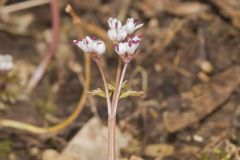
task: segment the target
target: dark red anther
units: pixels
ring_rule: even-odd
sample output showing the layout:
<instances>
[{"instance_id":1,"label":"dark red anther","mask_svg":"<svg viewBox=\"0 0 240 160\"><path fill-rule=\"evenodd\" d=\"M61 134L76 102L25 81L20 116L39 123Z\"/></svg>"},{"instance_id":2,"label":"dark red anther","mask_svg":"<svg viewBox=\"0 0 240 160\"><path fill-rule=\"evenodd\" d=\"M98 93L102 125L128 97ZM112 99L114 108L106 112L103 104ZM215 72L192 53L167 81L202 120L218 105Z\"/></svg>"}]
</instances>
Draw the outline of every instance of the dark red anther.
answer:
<instances>
[{"instance_id":1,"label":"dark red anther","mask_svg":"<svg viewBox=\"0 0 240 160\"><path fill-rule=\"evenodd\" d=\"M140 40L132 40L131 43L136 44L140 43Z\"/></svg>"},{"instance_id":2,"label":"dark red anther","mask_svg":"<svg viewBox=\"0 0 240 160\"><path fill-rule=\"evenodd\" d=\"M128 42L128 46L131 47L132 45L132 41L130 39Z\"/></svg>"},{"instance_id":3,"label":"dark red anther","mask_svg":"<svg viewBox=\"0 0 240 160\"><path fill-rule=\"evenodd\" d=\"M97 39L95 36L91 36L92 41L93 40L97 40Z\"/></svg>"}]
</instances>

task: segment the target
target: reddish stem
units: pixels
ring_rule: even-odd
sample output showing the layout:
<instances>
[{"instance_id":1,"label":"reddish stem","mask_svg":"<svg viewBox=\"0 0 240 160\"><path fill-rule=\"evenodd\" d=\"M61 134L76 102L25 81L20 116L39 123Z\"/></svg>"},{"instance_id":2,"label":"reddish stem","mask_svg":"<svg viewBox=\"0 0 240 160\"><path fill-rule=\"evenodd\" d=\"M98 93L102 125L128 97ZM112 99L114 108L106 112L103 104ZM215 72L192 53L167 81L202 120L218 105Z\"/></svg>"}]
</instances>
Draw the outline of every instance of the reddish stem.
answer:
<instances>
[{"instance_id":1,"label":"reddish stem","mask_svg":"<svg viewBox=\"0 0 240 160\"><path fill-rule=\"evenodd\" d=\"M36 69L33 74L29 82L26 90L29 93L34 89L37 84L41 79L46 70L47 67L51 61L55 53L56 53L57 43L59 35L59 26L60 22L58 6L58 0L51 0L50 6L51 6L52 27L52 41L49 47L47 52L41 62Z\"/></svg>"},{"instance_id":2,"label":"reddish stem","mask_svg":"<svg viewBox=\"0 0 240 160\"><path fill-rule=\"evenodd\" d=\"M109 93L108 86L105 76L102 66L100 58L99 60L95 60L96 63L101 75L103 83L104 83L104 86L106 95L107 105L108 115L110 115L112 111L111 106L110 96Z\"/></svg>"},{"instance_id":3,"label":"reddish stem","mask_svg":"<svg viewBox=\"0 0 240 160\"><path fill-rule=\"evenodd\" d=\"M115 149L115 134L116 130L115 132L116 124L116 115L108 115L108 160L115 160L116 157L115 152L116 152Z\"/></svg>"},{"instance_id":4,"label":"reddish stem","mask_svg":"<svg viewBox=\"0 0 240 160\"><path fill-rule=\"evenodd\" d=\"M116 86L116 95L115 99L112 104L112 111L113 109L112 113L113 112L112 114L116 116L117 111L117 107L121 91L122 86L126 71L128 64L129 63L125 63L123 68L122 72L118 86Z\"/></svg>"},{"instance_id":5,"label":"reddish stem","mask_svg":"<svg viewBox=\"0 0 240 160\"><path fill-rule=\"evenodd\" d=\"M115 84L115 90L113 94L112 103L113 105L113 101L114 102L116 98L116 95L117 91L116 93L117 87L119 84L121 72L122 60L119 56L118 63L118 65L116 77Z\"/></svg>"}]
</instances>

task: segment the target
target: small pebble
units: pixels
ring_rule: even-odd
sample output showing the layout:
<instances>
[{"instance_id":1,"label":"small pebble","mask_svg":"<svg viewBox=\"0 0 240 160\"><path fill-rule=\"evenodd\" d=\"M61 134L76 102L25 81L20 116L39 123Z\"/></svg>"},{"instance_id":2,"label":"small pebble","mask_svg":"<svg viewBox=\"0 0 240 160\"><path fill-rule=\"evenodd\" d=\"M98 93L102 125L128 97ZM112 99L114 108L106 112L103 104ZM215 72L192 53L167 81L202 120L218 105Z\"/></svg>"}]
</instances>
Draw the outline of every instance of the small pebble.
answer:
<instances>
[{"instance_id":1,"label":"small pebble","mask_svg":"<svg viewBox=\"0 0 240 160\"><path fill-rule=\"evenodd\" d=\"M203 72L208 73L208 74L213 72L213 68L212 64L208 61L201 61L200 63L200 67Z\"/></svg>"},{"instance_id":2,"label":"small pebble","mask_svg":"<svg viewBox=\"0 0 240 160\"><path fill-rule=\"evenodd\" d=\"M198 135L193 135L193 140L197 142L203 142L204 139L202 139L204 138Z\"/></svg>"}]
</instances>

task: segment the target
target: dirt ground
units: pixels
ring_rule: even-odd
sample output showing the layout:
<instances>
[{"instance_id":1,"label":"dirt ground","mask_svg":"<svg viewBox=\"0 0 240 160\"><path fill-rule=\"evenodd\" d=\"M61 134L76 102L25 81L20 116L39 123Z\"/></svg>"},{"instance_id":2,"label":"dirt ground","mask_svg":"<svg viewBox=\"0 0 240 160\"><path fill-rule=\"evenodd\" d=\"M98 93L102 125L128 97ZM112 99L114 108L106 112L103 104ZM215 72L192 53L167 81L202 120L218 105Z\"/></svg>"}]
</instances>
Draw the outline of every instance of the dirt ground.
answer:
<instances>
[{"instance_id":1,"label":"dirt ground","mask_svg":"<svg viewBox=\"0 0 240 160\"><path fill-rule=\"evenodd\" d=\"M42 159L44 151L51 149L61 153L73 137L93 117L99 117L102 124L106 125L107 119L106 103L104 99L88 94L80 114L76 120L58 132L40 134L3 125L3 120L14 120L45 128L58 124L71 115L79 104L85 92L85 65L86 61L82 52L72 44L72 40L85 35L95 35L105 41L108 45L107 52L104 56L104 68L108 80L114 81L117 64L117 56L112 49L113 45L106 35L108 28L107 21L109 17L116 17L124 21L129 17L134 17L145 24L139 32L144 34L139 54L129 65L125 79L133 85L134 90L144 91L144 95L140 97L131 97L121 100L119 104L117 122L119 129L130 136L129 143L120 150L122 158L136 155L146 160L240 160L240 4L240 0L143 0L139 1L127 0L97 0L89 1L79 0L63 1L50 0L41 5L22 9L13 5L28 2L24 0L0 0L0 54L9 54L13 56L14 62L14 67L10 74L0 74L0 160L38 160ZM97 67L93 62L91 66L90 90L103 87ZM46 66L39 82L35 84L31 81L37 67L46 64ZM66 13L65 8L69 2L74 12ZM54 5L58 5L59 14L54 11ZM60 16L60 23L56 22ZM45 0L39 0L40 4Z\"/></svg>"}]
</instances>

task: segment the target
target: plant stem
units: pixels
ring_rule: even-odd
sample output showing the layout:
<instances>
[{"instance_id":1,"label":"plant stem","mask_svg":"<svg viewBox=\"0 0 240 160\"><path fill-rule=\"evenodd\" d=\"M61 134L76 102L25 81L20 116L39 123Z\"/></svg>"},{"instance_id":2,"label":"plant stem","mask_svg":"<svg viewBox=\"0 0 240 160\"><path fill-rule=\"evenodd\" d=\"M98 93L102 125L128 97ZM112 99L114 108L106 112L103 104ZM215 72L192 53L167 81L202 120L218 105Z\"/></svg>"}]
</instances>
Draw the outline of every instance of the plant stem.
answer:
<instances>
[{"instance_id":1,"label":"plant stem","mask_svg":"<svg viewBox=\"0 0 240 160\"><path fill-rule=\"evenodd\" d=\"M120 81L118 85L119 86L115 86L117 87L116 94L116 99L114 100L112 105L114 105L112 107L113 111L113 115L116 115L118 102L121 91L122 85L126 71L128 64L129 63L125 63L123 69L121 76Z\"/></svg>"},{"instance_id":2,"label":"plant stem","mask_svg":"<svg viewBox=\"0 0 240 160\"><path fill-rule=\"evenodd\" d=\"M106 79L105 76L102 66L101 62L102 61L98 60L96 61L95 61L97 65L101 75L104 85L106 96L107 103L108 115L110 115L112 111L111 107L111 103L110 99L109 92Z\"/></svg>"},{"instance_id":3,"label":"plant stem","mask_svg":"<svg viewBox=\"0 0 240 160\"><path fill-rule=\"evenodd\" d=\"M121 74L121 70L122 60L119 56L118 64L117 73L115 83L115 89L116 91L117 87L119 84ZM115 100L116 98L116 92L115 90L113 94L112 105Z\"/></svg>"},{"instance_id":4,"label":"plant stem","mask_svg":"<svg viewBox=\"0 0 240 160\"><path fill-rule=\"evenodd\" d=\"M115 160L115 136L116 120L116 115L109 115L108 118L108 160Z\"/></svg>"},{"instance_id":5,"label":"plant stem","mask_svg":"<svg viewBox=\"0 0 240 160\"><path fill-rule=\"evenodd\" d=\"M115 146L115 137L116 119L116 114L117 106L121 90L123 81L127 67L128 63L125 63L123 69L121 76L120 77L121 69L121 63L119 63L116 80L116 89L114 93L112 104L112 111L108 116L108 160L115 160L115 153L116 155Z\"/></svg>"}]
</instances>

